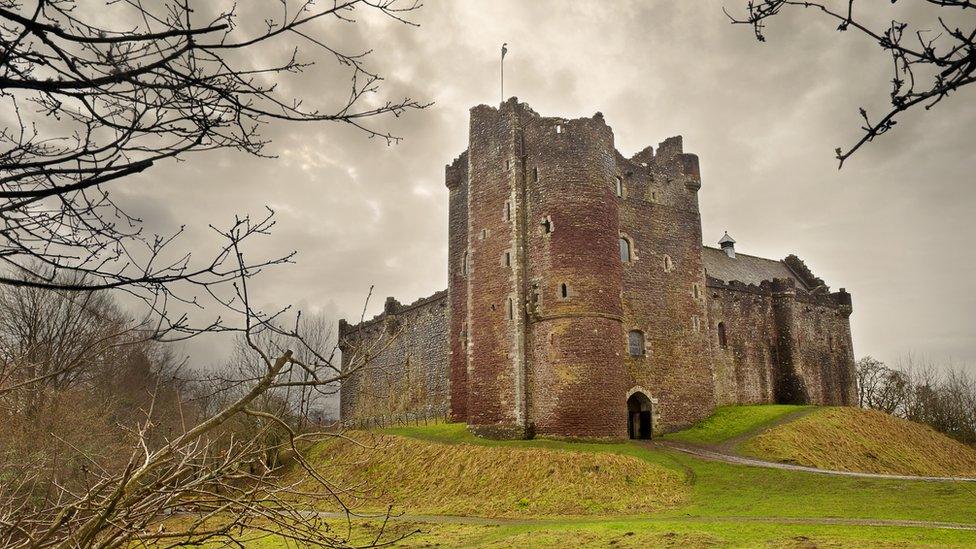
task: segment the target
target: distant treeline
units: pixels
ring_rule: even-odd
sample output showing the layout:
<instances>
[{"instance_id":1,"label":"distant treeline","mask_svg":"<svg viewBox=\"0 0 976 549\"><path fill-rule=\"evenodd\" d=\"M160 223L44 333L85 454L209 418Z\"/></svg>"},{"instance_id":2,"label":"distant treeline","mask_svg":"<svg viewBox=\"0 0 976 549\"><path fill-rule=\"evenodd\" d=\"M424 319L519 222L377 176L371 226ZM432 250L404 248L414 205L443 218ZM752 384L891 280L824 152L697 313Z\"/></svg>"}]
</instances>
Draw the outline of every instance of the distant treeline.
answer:
<instances>
[{"instance_id":1,"label":"distant treeline","mask_svg":"<svg viewBox=\"0 0 976 549\"><path fill-rule=\"evenodd\" d=\"M939 369L930 363L920 363L911 355L899 365L892 367L870 356L866 356L857 361L857 380L859 403L861 407L880 410L899 417L928 425L940 432L971 445L976 444L976 377L960 368Z\"/></svg>"}]
</instances>

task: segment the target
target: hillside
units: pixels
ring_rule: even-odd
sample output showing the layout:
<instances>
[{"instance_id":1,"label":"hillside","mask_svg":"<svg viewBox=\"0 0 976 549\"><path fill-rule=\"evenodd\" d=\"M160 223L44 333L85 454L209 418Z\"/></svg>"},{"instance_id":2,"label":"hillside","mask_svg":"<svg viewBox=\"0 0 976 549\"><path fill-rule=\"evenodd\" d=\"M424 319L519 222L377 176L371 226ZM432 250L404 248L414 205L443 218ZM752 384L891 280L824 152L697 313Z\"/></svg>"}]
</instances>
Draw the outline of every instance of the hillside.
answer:
<instances>
[{"instance_id":1,"label":"hillside","mask_svg":"<svg viewBox=\"0 0 976 549\"><path fill-rule=\"evenodd\" d=\"M612 515L645 513L674 507L688 500L688 490L680 473L635 457L619 454L453 444L440 444L390 435L358 433L356 442L338 440L320 443L308 452L307 459L338 487L369 487L358 497L345 499L355 507L363 509L384 509L390 504L413 513L431 514L475 515L487 517L516 517L554 515ZM322 498L322 508L328 508L328 498Z\"/></svg>"},{"instance_id":2,"label":"hillside","mask_svg":"<svg viewBox=\"0 0 976 549\"><path fill-rule=\"evenodd\" d=\"M976 450L947 437L924 425L901 419L876 411L845 407L818 409L793 421L774 426L743 443L739 448L743 453L768 460L837 470L910 475L976 477Z\"/></svg>"}]
</instances>

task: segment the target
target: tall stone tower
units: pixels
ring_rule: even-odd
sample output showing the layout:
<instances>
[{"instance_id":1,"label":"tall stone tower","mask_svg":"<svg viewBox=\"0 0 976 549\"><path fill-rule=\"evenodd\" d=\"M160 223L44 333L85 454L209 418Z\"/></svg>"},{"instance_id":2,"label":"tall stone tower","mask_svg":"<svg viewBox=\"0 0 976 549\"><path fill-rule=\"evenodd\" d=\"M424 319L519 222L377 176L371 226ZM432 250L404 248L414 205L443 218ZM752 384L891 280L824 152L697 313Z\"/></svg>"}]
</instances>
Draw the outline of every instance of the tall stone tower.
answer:
<instances>
[{"instance_id":1,"label":"tall stone tower","mask_svg":"<svg viewBox=\"0 0 976 549\"><path fill-rule=\"evenodd\" d=\"M624 358L631 315L625 312L625 267L622 223L634 216L623 211L620 199L626 185L611 131L601 115L573 120L542 117L513 98L497 109L482 105L471 110L469 150L447 169L447 183L451 193L450 236L450 294L452 316L452 411L456 419L467 421L475 432L491 436L518 437L540 434L614 438L628 436L628 391L637 384L630 364ZM695 283L704 284L699 251L697 262L689 261ZM700 250L700 225L688 237L692 249ZM694 201L693 221L698 221L697 205ZM710 378L697 380L710 387ZM460 173L466 159L467 174Z\"/></svg>"}]
</instances>

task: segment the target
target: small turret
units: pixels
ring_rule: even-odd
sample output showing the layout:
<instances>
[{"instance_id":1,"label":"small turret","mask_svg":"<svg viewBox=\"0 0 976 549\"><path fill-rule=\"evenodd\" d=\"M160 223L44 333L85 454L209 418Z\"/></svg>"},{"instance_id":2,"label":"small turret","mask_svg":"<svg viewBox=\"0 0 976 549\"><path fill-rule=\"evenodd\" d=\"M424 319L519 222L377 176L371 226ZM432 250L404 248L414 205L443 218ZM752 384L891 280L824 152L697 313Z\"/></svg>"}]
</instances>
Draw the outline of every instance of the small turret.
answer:
<instances>
[{"instance_id":1,"label":"small turret","mask_svg":"<svg viewBox=\"0 0 976 549\"><path fill-rule=\"evenodd\" d=\"M735 259L735 254L734 245L736 241L726 231L723 236L718 242L722 250L731 258Z\"/></svg>"}]
</instances>

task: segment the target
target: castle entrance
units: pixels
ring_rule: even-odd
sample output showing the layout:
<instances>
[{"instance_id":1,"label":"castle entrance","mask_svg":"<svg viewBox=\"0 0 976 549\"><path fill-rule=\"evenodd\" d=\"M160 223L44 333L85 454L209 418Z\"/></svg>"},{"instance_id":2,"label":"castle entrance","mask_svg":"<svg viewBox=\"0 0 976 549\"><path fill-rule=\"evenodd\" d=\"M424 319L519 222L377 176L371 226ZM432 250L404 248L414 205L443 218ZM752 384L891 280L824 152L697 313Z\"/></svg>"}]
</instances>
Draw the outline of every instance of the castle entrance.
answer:
<instances>
[{"instance_id":1,"label":"castle entrance","mask_svg":"<svg viewBox=\"0 0 976 549\"><path fill-rule=\"evenodd\" d=\"M630 439L650 439L652 434L652 404L649 398L644 394L640 392L636 392L628 398L627 404L628 410L628 434Z\"/></svg>"}]
</instances>

